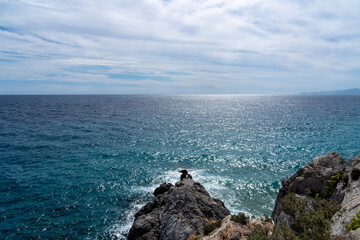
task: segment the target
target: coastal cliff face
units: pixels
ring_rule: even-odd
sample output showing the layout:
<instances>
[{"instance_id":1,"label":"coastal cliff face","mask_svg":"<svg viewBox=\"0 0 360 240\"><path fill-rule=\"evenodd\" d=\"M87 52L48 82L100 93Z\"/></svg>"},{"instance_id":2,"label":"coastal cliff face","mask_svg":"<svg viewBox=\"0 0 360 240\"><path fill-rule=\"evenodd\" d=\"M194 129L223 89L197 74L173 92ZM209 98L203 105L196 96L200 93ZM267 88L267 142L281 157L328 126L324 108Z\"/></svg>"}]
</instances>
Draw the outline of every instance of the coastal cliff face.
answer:
<instances>
[{"instance_id":1,"label":"coastal cliff face","mask_svg":"<svg viewBox=\"0 0 360 240\"><path fill-rule=\"evenodd\" d=\"M295 193L295 196L303 199L308 201L317 194L324 199L328 196L325 192L328 181L336 172L344 169L345 162L342 157L335 153L330 153L323 156L316 157L307 165L301 168L292 176L287 180L282 182L283 186L281 187L277 196L274 209L272 215L275 225L278 225L282 222L286 223L289 227L294 224L294 217L289 215L282 210L281 206L281 202L284 197L290 193Z\"/></svg>"},{"instance_id":2,"label":"coastal cliff face","mask_svg":"<svg viewBox=\"0 0 360 240\"><path fill-rule=\"evenodd\" d=\"M360 185L358 176L354 176L353 172L360 168L360 156L351 159L345 162L343 158L334 152L322 156L316 157L308 164L299 170L287 180L282 182L283 186L280 189L276 201L274 210L272 216L275 226L279 226L283 223L293 230L302 223L296 218L299 213L297 208L293 212L294 214L289 213L288 207L283 206L282 202L288 194L293 194L293 200L301 199L305 204L305 213L313 214L315 207L314 199L321 199L323 203L335 206L337 203L336 212L331 218L329 231L333 239L360 239L360 229L350 232L345 229L345 224L350 224L351 220L360 209Z\"/></svg>"},{"instance_id":3,"label":"coastal cliff face","mask_svg":"<svg viewBox=\"0 0 360 240\"><path fill-rule=\"evenodd\" d=\"M135 214L135 220L128 237L129 240L142 239L154 240L159 239L163 240L210 239L214 240L265 239L273 240L278 239L325 239L342 240L347 239L360 240L360 229L349 231L344 224L350 224L352 220L360 210L360 156L351 159L346 162L343 158L334 152L322 156L316 157L308 164L300 169L287 180L282 180L282 184L277 197L272 215L274 225L267 219L246 218L245 224L234 220L229 211L224 205L222 201L212 198L201 184L190 179L183 179L174 185L164 183L154 191L155 198ZM208 224L215 224L216 220L221 220L209 231L204 231Z\"/></svg>"},{"instance_id":4,"label":"coastal cliff face","mask_svg":"<svg viewBox=\"0 0 360 240\"><path fill-rule=\"evenodd\" d=\"M154 191L155 199L151 202L147 204L135 214L135 220L128 236L129 240L141 239L142 240L153 240L157 239L164 240L186 240L192 234L197 234L202 233L205 225L213 221L220 220L230 214L229 210L225 207L223 202L217 199L211 198L209 194L201 184L190 179L183 179L174 185L170 184L163 184Z\"/></svg>"},{"instance_id":5,"label":"coastal cliff face","mask_svg":"<svg viewBox=\"0 0 360 240\"><path fill-rule=\"evenodd\" d=\"M360 156L350 159L346 162L344 171L349 177L348 182L340 181L335 190L331 198L337 200L341 200L341 207L340 211L335 214L332 219L332 232L331 232L333 236L339 236L343 235L351 237L354 239L360 239L360 229L353 231L349 232L344 228L345 224L350 224L351 220L360 210L360 181L359 176L355 173L356 169L360 169Z\"/></svg>"}]
</instances>

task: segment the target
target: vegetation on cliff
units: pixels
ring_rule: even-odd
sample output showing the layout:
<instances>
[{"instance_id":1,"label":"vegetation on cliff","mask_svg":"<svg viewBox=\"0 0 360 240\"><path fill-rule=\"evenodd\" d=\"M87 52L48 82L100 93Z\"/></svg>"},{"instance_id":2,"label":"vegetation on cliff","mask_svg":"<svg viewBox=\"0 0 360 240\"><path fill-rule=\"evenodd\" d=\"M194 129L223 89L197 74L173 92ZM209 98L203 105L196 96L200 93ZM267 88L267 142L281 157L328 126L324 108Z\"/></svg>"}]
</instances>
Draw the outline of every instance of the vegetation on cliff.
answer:
<instances>
[{"instance_id":1,"label":"vegetation on cliff","mask_svg":"<svg viewBox=\"0 0 360 240\"><path fill-rule=\"evenodd\" d=\"M360 209L358 213L356 213L356 217L353 217L350 224L345 224L346 229L349 231L356 230L360 228Z\"/></svg>"},{"instance_id":2,"label":"vegetation on cliff","mask_svg":"<svg viewBox=\"0 0 360 240\"><path fill-rule=\"evenodd\" d=\"M325 191L328 196L331 196L334 192L337 185L343 177L344 173L342 170L337 170L334 175L328 180L328 186L325 187Z\"/></svg>"},{"instance_id":3,"label":"vegetation on cliff","mask_svg":"<svg viewBox=\"0 0 360 240\"><path fill-rule=\"evenodd\" d=\"M216 222L211 223L204 226L204 231L203 229L204 235L208 235L209 234L216 229L220 227L221 223L221 220L217 220Z\"/></svg>"},{"instance_id":4,"label":"vegetation on cliff","mask_svg":"<svg viewBox=\"0 0 360 240\"><path fill-rule=\"evenodd\" d=\"M248 223L249 221L249 217L245 215L245 213L240 212L236 215L232 215L231 218L231 220L238 223L243 224L243 225Z\"/></svg>"},{"instance_id":5,"label":"vegetation on cliff","mask_svg":"<svg viewBox=\"0 0 360 240\"><path fill-rule=\"evenodd\" d=\"M334 202L325 200L318 195L314 198L312 198L310 203L305 200L305 199L295 195L295 193L289 193L281 200L281 209L295 219L295 223L291 227L294 234L302 239L309 239L326 240L330 239L331 219L334 214L339 210L340 210L340 206Z\"/></svg>"},{"instance_id":6,"label":"vegetation on cliff","mask_svg":"<svg viewBox=\"0 0 360 240\"><path fill-rule=\"evenodd\" d=\"M294 222L290 227L282 222L272 230L273 234L269 236L270 229L265 228L260 226L254 229L254 231L248 236L248 240L301 240L299 239L310 240L314 239L319 240L330 240L331 217L341 208L338 204L326 200L318 196L312 198L310 203L301 197L290 191L281 201L281 209L287 214L291 216L296 220Z\"/></svg>"},{"instance_id":7,"label":"vegetation on cliff","mask_svg":"<svg viewBox=\"0 0 360 240\"><path fill-rule=\"evenodd\" d=\"M273 240L284 239L326 240L331 239L359 239L358 235L350 234L349 230L358 223L355 217L351 220L350 216L354 216L353 210L359 211L360 201L359 180L360 172L357 170L360 164L360 157L356 157L345 162L339 155L333 152L322 156L316 157L308 164L299 170L292 176L288 179L282 181L283 185L280 189L278 195L273 213L273 217L275 224L272 237L267 239Z\"/></svg>"}]
</instances>

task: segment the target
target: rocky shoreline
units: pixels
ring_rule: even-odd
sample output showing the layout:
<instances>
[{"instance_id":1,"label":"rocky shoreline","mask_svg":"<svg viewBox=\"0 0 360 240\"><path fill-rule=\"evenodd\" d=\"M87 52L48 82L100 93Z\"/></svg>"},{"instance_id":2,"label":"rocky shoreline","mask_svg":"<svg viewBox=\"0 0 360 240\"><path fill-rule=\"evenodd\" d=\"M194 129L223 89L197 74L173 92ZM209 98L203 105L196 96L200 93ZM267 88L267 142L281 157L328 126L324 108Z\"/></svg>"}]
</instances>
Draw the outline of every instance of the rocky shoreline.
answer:
<instances>
[{"instance_id":1,"label":"rocky shoreline","mask_svg":"<svg viewBox=\"0 0 360 240\"><path fill-rule=\"evenodd\" d=\"M159 186L154 192L155 198L152 202L148 203L135 214L135 220L128 236L129 240L139 239L143 240L168 239L187 239L192 234L199 234L203 231L203 227L211 221L221 220L230 214L229 210L225 207L223 202L217 199L211 198L209 194L201 184L189 178L185 178L174 185L165 183Z\"/></svg>"},{"instance_id":2,"label":"rocky shoreline","mask_svg":"<svg viewBox=\"0 0 360 240\"><path fill-rule=\"evenodd\" d=\"M164 240L227 239L231 240L246 239L330 239L338 240L343 239L360 239L360 229L349 231L351 227L346 227L360 210L360 156L345 161L341 156L333 152L322 156L316 157L308 164L300 169L287 180L282 180L282 186L279 191L272 215L273 225L270 218L266 217L262 219L250 218L244 215L232 216L222 201L211 197L204 187L199 183L189 178L185 178L175 184L163 183L154 191L154 200L148 203L135 214L135 219L128 236L128 240Z\"/></svg>"}]
</instances>

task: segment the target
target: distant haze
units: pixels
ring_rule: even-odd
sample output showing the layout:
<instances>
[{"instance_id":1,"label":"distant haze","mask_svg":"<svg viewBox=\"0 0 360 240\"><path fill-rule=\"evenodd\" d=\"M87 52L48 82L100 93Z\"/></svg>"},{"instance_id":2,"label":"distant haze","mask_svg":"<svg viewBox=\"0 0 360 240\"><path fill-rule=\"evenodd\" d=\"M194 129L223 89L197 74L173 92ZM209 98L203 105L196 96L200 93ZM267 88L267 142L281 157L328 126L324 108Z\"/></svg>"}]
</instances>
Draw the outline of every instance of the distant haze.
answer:
<instances>
[{"instance_id":1,"label":"distant haze","mask_svg":"<svg viewBox=\"0 0 360 240\"><path fill-rule=\"evenodd\" d=\"M309 95L360 95L360 89L358 88L354 88L352 89L343 90L329 91L311 92L306 92L300 94Z\"/></svg>"},{"instance_id":2,"label":"distant haze","mask_svg":"<svg viewBox=\"0 0 360 240\"><path fill-rule=\"evenodd\" d=\"M67 1L60 0L44 1L0 0L0 94L137 94L198 94L293 94L329 90L360 88L360 0L303 1L299 0L251 0L246 1L218 0L187 1L181 0L116 0L100 1L91 0Z\"/></svg>"}]
</instances>

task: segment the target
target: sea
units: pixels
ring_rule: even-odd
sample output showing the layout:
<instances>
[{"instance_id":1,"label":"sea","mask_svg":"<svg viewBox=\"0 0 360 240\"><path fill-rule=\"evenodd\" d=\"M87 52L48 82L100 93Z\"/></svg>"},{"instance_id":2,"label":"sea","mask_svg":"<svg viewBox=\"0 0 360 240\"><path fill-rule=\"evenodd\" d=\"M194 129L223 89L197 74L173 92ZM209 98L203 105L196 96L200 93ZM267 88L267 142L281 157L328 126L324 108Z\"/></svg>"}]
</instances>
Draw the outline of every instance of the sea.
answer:
<instances>
[{"instance_id":1,"label":"sea","mask_svg":"<svg viewBox=\"0 0 360 240\"><path fill-rule=\"evenodd\" d=\"M334 96L286 95L280 96L258 95L94 95L6 96L2 95L0 99L0 239L125 239L134 219L132 215L147 202L153 199L153 190L163 182L174 183L179 180L181 169L185 169L208 190L211 196L223 200L227 208L234 214L241 212L258 217L271 214L280 185L280 179L286 179L316 156L335 151L345 159L360 155L360 96Z\"/></svg>"}]
</instances>

